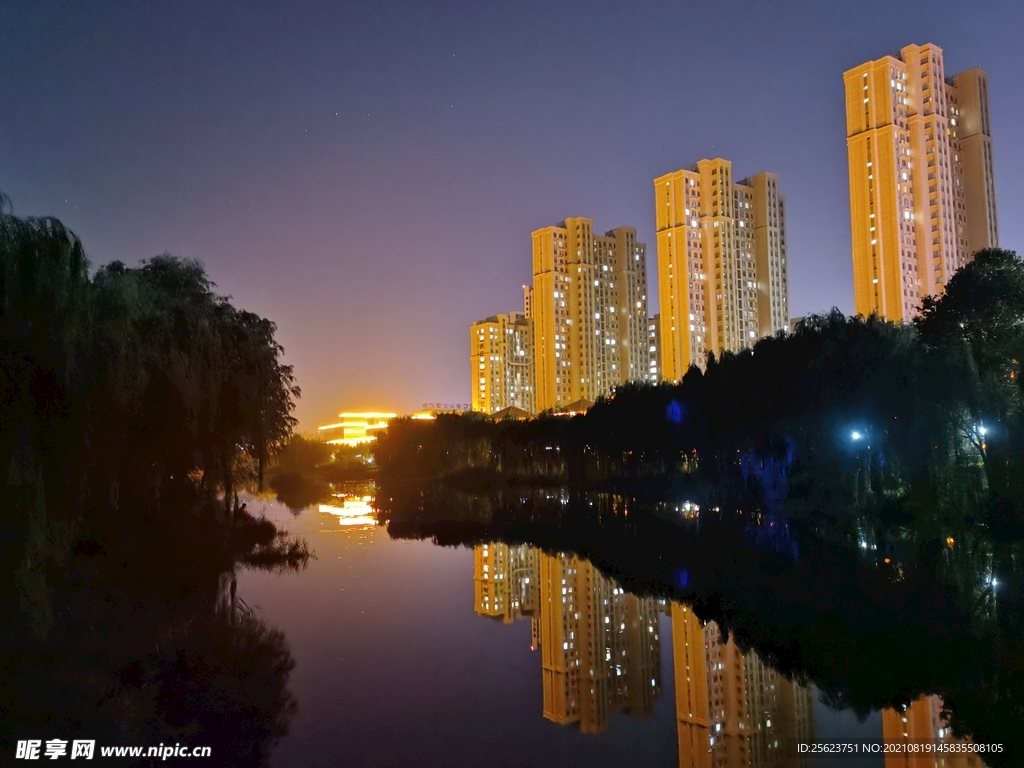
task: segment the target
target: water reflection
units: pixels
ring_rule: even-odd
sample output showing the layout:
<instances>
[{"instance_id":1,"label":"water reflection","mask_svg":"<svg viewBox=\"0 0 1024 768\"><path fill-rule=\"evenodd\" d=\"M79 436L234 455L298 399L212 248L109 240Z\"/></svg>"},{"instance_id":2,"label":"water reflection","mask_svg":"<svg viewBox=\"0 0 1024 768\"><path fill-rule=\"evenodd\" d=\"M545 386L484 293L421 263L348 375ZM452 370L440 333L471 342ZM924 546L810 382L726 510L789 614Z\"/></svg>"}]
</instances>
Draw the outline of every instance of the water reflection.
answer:
<instances>
[{"instance_id":1,"label":"water reflection","mask_svg":"<svg viewBox=\"0 0 1024 768\"><path fill-rule=\"evenodd\" d=\"M882 725L883 739L887 742L913 743L927 741L949 745L966 743L953 736L948 721L942 716L942 699L935 695L922 697L908 705L898 709L888 708L882 711ZM967 753L937 757L930 755L917 755L903 753L886 756L885 768L984 768L985 764L977 754Z\"/></svg>"},{"instance_id":2,"label":"water reflection","mask_svg":"<svg viewBox=\"0 0 1024 768\"><path fill-rule=\"evenodd\" d=\"M670 615L679 768L776 768L814 765L806 755L793 755L795 742L815 742L815 688L789 678L765 662L754 649L745 651L714 621L702 621L687 603L632 595L577 554L549 554L534 546L494 541L474 546L474 612L506 624L529 619L531 623L531 648L541 654L544 719L561 724L577 724L581 732L595 734L608 729L610 712L619 712L637 718L651 717L662 690L660 615ZM942 714L941 698L928 695L900 708L882 710L880 739L886 741L958 743ZM979 768L985 764L974 754L941 756L898 754L884 758L886 768Z\"/></svg>"},{"instance_id":3,"label":"water reflection","mask_svg":"<svg viewBox=\"0 0 1024 768\"><path fill-rule=\"evenodd\" d=\"M671 608L680 768L739 768L747 766L763 767L806 764L788 758L791 739L810 742L814 739L813 693L811 688L790 680L762 661L754 650L743 653L730 633L724 637L716 622L702 622L689 606L674 601Z\"/></svg>"},{"instance_id":4,"label":"water reflection","mask_svg":"<svg viewBox=\"0 0 1024 768\"><path fill-rule=\"evenodd\" d=\"M588 561L569 554L550 555L527 545L514 546L498 542L476 546L474 553L475 611L508 623L528 616L532 624L532 649L540 652L543 684L543 714L546 719L561 724L576 723L583 733L599 733L607 729L609 713L617 711L642 719L653 715L654 701L661 696L660 642L658 615L664 611L665 602L628 594L612 580L599 573Z\"/></svg>"},{"instance_id":5,"label":"water reflection","mask_svg":"<svg viewBox=\"0 0 1024 768\"><path fill-rule=\"evenodd\" d=\"M161 560L153 569L111 561L113 556L101 554L75 559L64 581L53 590L59 612L50 633L43 638L18 626L5 626L0 664L5 671L0 688L0 742L4 759L14 755L15 740L88 739L102 746L185 744L210 747L217 765L264 766L275 744L286 732L297 706L288 684L294 662L284 633L268 624L237 595L234 571L213 573L201 563Z\"/></svg>"},{"instance_id":6,"label":"water reflection","mask_svg":"<svg viewBox=\"0 0 1024 768\"><path fill-rule=\"evenodd\" d=\"M335 494L336 499L341 502L340 507L337 503L331 504L318 504L319 512L333 515L337 517L340 526L359 530L366 530L374 528L378 523L372 503L373 497L368 495L358 496L343 494Z\"/></svg>"}]
</instances>

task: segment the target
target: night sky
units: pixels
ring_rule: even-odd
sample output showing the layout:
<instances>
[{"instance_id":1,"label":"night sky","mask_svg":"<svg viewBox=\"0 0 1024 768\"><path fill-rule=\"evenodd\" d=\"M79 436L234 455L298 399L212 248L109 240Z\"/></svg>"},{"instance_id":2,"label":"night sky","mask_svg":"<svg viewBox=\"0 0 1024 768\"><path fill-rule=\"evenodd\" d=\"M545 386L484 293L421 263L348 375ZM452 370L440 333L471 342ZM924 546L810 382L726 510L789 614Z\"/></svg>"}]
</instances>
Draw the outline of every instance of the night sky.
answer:
<instances>
[{"instance_id":1,"label":"night sky","mask_svg":"<svg viewBox=\"0 0 1024 768\"><path fill-rule=\"evenodd\" d=\"M989 74L1001 245L1024 252L1024 2L909 2L482 2L10 2L0 2L0 184L19 215L56 215L81 236L94 266L117 259L129 263L164 252L201 259L214 280L238 305L273 319L304 392L297 415L307 430L343 409L380 408L409 411L426 402L468 402L469 324L488 315L521 309L521 286L531 280L530 231L572 216L589 216L600 231L631 224L649 246L649 272L654 277L653 178L711 156L732 159L736 178L773 169L787 198L792 314L853 308L842 71L911 43L934 42L944 49L947 75L980 64Z\"/></svg>"}]
</instances>

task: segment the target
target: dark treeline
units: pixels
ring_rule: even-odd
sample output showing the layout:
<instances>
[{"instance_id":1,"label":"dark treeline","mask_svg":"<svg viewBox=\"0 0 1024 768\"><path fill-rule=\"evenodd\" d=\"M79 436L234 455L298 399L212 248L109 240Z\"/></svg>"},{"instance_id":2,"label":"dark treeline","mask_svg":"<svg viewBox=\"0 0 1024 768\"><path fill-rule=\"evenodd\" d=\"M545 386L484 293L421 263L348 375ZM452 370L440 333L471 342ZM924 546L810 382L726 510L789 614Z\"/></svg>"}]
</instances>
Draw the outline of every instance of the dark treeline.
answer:
<instances>
[{"instance_id":1,"label":"dark treeline","mask_svg":"<svg viewBox=\"0 0 1024 768\"><path fill-rule=\"evenodd\" d=\"M831 514L875 508L894 522L929 515L939 508L976 516L1014 538L1024 529L1024 397L1019 370L1024 354L1024 263L1012 252L989 249L955 275L941 298L928 301L915 325L899 325L872 318L846 318L838 312L806 318L793 332L763 339L751 350L709 358L705 371L692 367L679 385L629 385L602 399L582 417L547 414L532 420L494 422L480 414L446 415L433 422L397 420L375 449L383 482L444 479L478 489L498 483L560 482L582 487L609 487L644 493L684 493L704 503L744 503L744 492L751 487L768 507L787 498L790 513Z\"/></svg>"},{"instance_id":2,"label":"dark treeline","mask_svg":"<svg viewBox=\"0 0 1024 768\"><path fill-rule=\"evenodd\" d=\"M753 648L782 673L816 684L832 707L850 707L859 712L908 703L922 694L941 694L960 734L971 734L978 743L1004 743L1007 753L985 757L990 766L1017 765L1024 754L1024 674L1019 663L1024 651L1024 570L1017 547L997 544L968 524L947 531L955 547L926 536L907 537L904 531L883 530L869 547L846 548L766 515L701 511L697 519L681 520L675 504L563 489L522 488L498 490L488 494L463 492L444 484L422 486L382 484L377 503L393 538L428 538L441 545L471 546L495 541L536 546L550 552L570 552L586 558L633 593L669 598L692 605L698 616L733 631L742 648ZM998 589L992 587L992 574L999 574Z\"/></svg>"},{"instance_id":3,"label":"dark treeline","mask_svg":"<svg viewBox=\"0 0 1024 768\"><path fill-rule=\"evenodd\" d=\"M216 764L259 765L284 730L295 706L286 687L292 661L282 634L264 626L234 595L233 577L237 567L302 568L310 555L304 543L279 533L273 524L238 512L237 492L242 484L261 487L271 458L290 439L297 388L270 321L239 309L217 293L200 263L163 255L131 268L115 261L91 273L80 239L53 218L17 218L0 194L0 463L4 486L0 499L0 538L7 588L0 595L1 740L5 755L17 738L90 738L111 746L181 742L214 747Z\"/></svg>"},{"instance_id":4,"label":"dark treeline","mask_svg":"<svg viewBox=\"0 0 1024 768\"><path fill-rule=\"evenodd\" d=\"M59 564L78 540L97 540L106 549L154 533L146 527L161 521L176 525L184 510L211 512L218 493L230 505L240 482L250 478L260 486L269 456L289 437L295 422L291 414L298 392L290 367L283 364L273 322L237 308L219 294L198 262L160 255L131 268L114 261L91 275L82 243L55 218L15 218L6 200L0 200L0 459L5 485L0 504L4 561L17 565L17 589L24 605L45 600L45 569Z\"/></svg>"}]
</instances>

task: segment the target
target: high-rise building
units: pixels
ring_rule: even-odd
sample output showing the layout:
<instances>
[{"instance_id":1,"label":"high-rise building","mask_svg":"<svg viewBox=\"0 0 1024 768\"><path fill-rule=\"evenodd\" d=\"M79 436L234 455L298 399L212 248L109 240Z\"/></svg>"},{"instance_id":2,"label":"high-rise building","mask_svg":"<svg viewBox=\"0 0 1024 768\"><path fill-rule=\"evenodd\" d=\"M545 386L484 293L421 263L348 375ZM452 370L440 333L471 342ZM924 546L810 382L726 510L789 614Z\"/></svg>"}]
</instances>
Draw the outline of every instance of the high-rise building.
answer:
<instances>
[{"instance_id":1,"label":"high-rise building","mask_svg":"<svg viewBox=\"0 0 1024 768\"><path fill-rule=\"evenodd\" d=\"M649 363L648 376L648 382L655 383L661 381L660 350L660 315L656 314L648 320L648 359Z\"/></svg>"},{"instance_id":2,"label":"high-rise building","mask_svg":"<svg viewBox=\"0 0 1024 768\"><path fill-rule=\"evenodd\" d=\"M621 227L601 235L594 234L590 218L570 218L558 225L533 231L533 286L528 298L534 323L536 403L537 410L562 407L581 400L594 400L624 383L648 376L646 246L637 242L635 228Z\"/></svg>"},{"instance_id":3,"label":"high-rise building","mask_svg":"<svg viewBox=\"0 0 1024 768\"><path fill-rule=\"evenodd\" d=\"M473 410L491 414L512 407L531 413L535 411L533 348L533 321L523 313L513 312L506 315L496 315L473 324L470 329L471 404Z\"/></svg>"},{"instance_id":4,"label":"high-rise building","mask_svg":"<svg viewBox=\"0 0 1024 768\"><path fill-rule=\"evenodd\" d=\"M734 183L731 162L717 157L655 179L655 192L660 310L660 364L662 378L678 382L692 365L705 366L708 352L736 351L753 346L758 338L789 329L788 284L784 197L778 193L778 176L768 171Z\"/></svg>"},{"instance_id":5,"label":"high-rise building","mask_svg":"<svg viewBox=\"0 0 1024 768\"><path fill-rule=\"evenodd\" d=\"M886 56L844 72L846 107L855 309L861 315L875 314L895 322L913 319L924 297L940 293L955 271L970 261L977 250L998 245L987 75L978 67L946 79L941 48L932 44L905 46L898 56Z\"/></svg>"}]
</instances>

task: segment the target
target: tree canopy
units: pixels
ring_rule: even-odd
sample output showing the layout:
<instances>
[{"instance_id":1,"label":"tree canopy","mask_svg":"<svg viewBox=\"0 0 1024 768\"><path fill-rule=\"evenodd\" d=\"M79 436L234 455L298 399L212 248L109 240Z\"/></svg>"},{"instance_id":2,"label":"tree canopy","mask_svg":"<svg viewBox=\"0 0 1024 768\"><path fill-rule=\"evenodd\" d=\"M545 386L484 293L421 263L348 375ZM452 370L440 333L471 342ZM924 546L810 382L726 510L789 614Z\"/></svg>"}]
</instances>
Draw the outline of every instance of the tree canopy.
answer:
<instances>
[{"instance_id":1,"label":"tree canopy","mask_svg":"<svg viewBox=\"0 0 1024 768\"><path fill-rule=\"evenodd\" d=\"M268 457L288 439L296 422L292 414L299 392L291 366L284 364L273 322L238 308L218 293L199 262L164 254L130 267L115 261L91 275L82 242L55 218L16 218L5 197L0 203L0 461L6 487L0 506L0 523L10 535L2 538L25 574L37 572L43 561L67 549L75 532L85 524L118 524L119 517L170 513L169 497L199 493L211 500L220 491L230 504L241 468L252 465L254 478L260 484Z\"/></svg>"}]
</instances>

